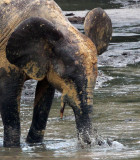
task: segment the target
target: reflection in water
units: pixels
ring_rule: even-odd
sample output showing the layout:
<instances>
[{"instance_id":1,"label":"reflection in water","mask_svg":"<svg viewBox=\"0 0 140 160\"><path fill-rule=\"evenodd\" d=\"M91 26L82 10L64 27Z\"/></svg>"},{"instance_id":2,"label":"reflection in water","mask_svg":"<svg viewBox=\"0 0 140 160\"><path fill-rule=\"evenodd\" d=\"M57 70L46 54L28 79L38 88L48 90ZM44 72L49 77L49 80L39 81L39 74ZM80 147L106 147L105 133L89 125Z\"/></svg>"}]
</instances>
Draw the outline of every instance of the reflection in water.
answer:
<instances>
[{"instance_id":1,"label":"reflection in water","mask_svg":"<svg viewBox=\"0 0 140 160\"><path fill-rule=\"evenodd\" d=\"M140 160L140 55L140 21L138 20L140 16L140 8L135 9L131 8L132 9L125 9L115 10L117 9L106 10L112 19L114 32L112 41L108 51L99 57L99 75L96 89L94 95L94 104L93 127L99 131L93 136L101 136L106 142L108 138L113 141L112 147L106 144L103 146L94 145L90 148L81 149L78 145L73 112L70 107L66 107L63 121L59 117L60 101L60 97L54 99L53 104L49 118L43 144L39 144L32 146L25 143L25 140L31 123L32 115L34 92L36 84L34 80L26 82L22 95L21 106L21 127L22 129L21 148L2 148L3 130L2 122L0 120L0 159L21 160L35 159L42 160L63 160L67 159L72 160L84 160L101 159L105 160L122 159ZM90 8L94 0L87 0L86 2L81 0L80 1L64 0L66 1L59 0L63 7L67 7L69 10ZM133 4L137 1L107 1L103 4L105 8L113 8L117 6L124 7L124 4ZM102 6L104 1L100 0L98 1L94 1L94 6ZM74 25L79 29L83 32L83 25ZM82 15L82 11L77 13ZM72 8L68 7L72 6Z\"/></svg>"}]
</instances>

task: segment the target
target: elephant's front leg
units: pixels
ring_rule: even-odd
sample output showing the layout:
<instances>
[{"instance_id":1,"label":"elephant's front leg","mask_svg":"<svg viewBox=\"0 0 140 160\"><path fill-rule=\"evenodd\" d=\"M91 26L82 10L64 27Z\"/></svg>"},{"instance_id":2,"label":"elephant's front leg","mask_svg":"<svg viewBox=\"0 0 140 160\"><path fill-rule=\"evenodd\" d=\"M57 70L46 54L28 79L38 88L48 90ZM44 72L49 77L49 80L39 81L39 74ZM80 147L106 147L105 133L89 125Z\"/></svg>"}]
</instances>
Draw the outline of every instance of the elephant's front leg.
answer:
<instances>
[{"instance_id":1,"label":"elephant's front leg","mask_svg":"<svg viewBox=\"0 0 140 160\"><path fill-rule=\"evenodd\" d=\"M55 91L54 87L49 84L46 79L43 80L38 82L36 90L35 100L34 109L33 117L31 126L28 134L26 142L27 141L29 143L38 143L43 141L44 133L45 130L48 117L54 95L54 91Z\"/></svg>"},{"instance_id":2,"label":"elephant's front leg","mask_svg":"<svg viewBox=\"0 0 140 160\"><path fill-rule=\"evenodd\" d=\"M8 74L7 75L6 71L1 72L0 79L0 105L1 115L4 127L4 147L15 147L20 146L20 119L19 115L20 109L20 100L21 90L24 82L24 78L22 74L18 73L17 74L15 70L13 71L12 71Z\"/></svg>"}]
</instances>

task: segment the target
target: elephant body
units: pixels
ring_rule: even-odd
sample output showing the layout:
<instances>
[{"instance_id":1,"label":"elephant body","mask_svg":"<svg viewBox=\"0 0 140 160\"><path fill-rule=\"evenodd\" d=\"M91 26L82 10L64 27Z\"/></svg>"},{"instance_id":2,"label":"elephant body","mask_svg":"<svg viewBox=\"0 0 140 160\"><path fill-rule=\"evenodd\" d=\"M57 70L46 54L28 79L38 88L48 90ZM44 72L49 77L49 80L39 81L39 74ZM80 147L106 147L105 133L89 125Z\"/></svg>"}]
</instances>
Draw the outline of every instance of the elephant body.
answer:
<instances>
[{"instance_id":1,"label":"elephant body","mask_svg":"<svg viewBox=\"0 0 140 160\"><path fill-rule=\"evenodd\" d=\"M77 37L77 34L79 34L79 30L78 32L76 28L74 28L63 14L59 6L52 0L33 0L29 1L25 0L16 0L18 1L12 0L2 0L0 3L1 6L0 7L1 10L0 15L1 20L0 25L0 44L1 54L4 60L2 61L4 64L7 63L9 63L7 66L11 65L4 56L6 55L5 52L4 54L7 43L7 42L11 34L20 23L27 19L31 17L38 17L46 19L53 23L56 27L62 31L64 35L66 35L69 40L74 42L71 43L79 43L83 41L87 42L86 41L85 39L86 37L84 35ZM97 61L96 54L96 50L95 52L95 55L93 55L95 58L95 64ZM75 36L75 37L72 36L76 35ZM92 42L91 45L93 45ZM96 49L94 46L93 47Z\"/></svg>"},{"instance_id":2,"label":"elephant body","mask_svg":"<svg viewBox=\"0 0 140 160\"><path fill-rule=\"evenodd\" d=\"M20 146L20 118L19 114L20 110L20 98L23 84L26 80L33 79L38 80L35 97L33 118L31 127L27 138L27 142L32 143L42 142L47 120L53 99L55 88L62 92L62 98L61 107L63 108L66 103L71 106L75 114L76 124L78 131L78 135L81 135L86 143L90 143L90 137L88 136L91 132L92 125L91 124L90 113L92 112L93 100L93 89L95 85L97 74L97 53L95 45L87 36L82 34L74 27L71 24L63 14L58 5L52 0L1 0L0 3L0 75L0 108L4 129L4 147Z\"/></svg>"}]
</instances>

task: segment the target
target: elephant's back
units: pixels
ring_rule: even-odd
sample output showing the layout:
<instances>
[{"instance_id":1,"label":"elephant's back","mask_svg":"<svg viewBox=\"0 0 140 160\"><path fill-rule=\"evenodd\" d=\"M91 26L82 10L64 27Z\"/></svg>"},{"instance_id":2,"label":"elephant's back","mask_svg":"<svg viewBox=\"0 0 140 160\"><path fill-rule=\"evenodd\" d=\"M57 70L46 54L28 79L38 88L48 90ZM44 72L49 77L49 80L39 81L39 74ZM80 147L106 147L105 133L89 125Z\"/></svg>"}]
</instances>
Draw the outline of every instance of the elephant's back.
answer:
<instances>
[{"instance_id":1,"label":"elephant's back","mask_svg":"<svg viewBox=\"0 0 140 160\"><path fill-rule=\"evenodd\" d=\"M56 13L62 14L60 9L56 3L52 0L0 0L0 60L1 60L0 64L0 68L3 68L3 66L6 70L6 67L11 66L14 68L12 64L10 64L6 57L6 53L5 51L8 40L15 28L26 19L36 16L36 17L49 18L50 20L52 20L53 15L53 11ZM52 16L50 19L49 17L49 14L52 14ZM62 17L62 15L61 14L61 19ZM8 67L7 70L8 72ZM58 14L57 16L59 16ZM54 18L56 18L55 16ZM63 18L64 20L64 17Z\"/></svg>"},{"instance_id":2,"label":"elephant's back","mask_svg":"<svg viewBox=\"0 0 140 160\"><path fill-rule=\"evenodd\" d=\"M21 20L21 17L20 16L23 11L26 10L27 5L28 7L27 0L1 0L0 3L0 33L3 33L4 29L6 29L8 27L10 28L11 23L17 20L16 16L17 18Z\"/></svg>"},{"instance_id":3,"label":"elephant's back","mask_svg":"<svg viewBox=\"0 0 140 160\"><path fill-rule=\"evenodd\" d=\"M59 20L60 22L63 18L63 23L65 23L66 19L63 15L60 8L59 7L53 0L0 0L0 49L5 47L9 38L11 34L20 23L26 19L30 18L31 17L41 17L49 20L56 25L62 24L62 22L59 23Z\"/></svg>"},{"instance_id":4,"label":"elephant's back","mask_svg":"<svg viewBox=\"0 0 140 160\"><path fill-rule=\"evenodd\" d=\"M27 0L1 0L0 3L0 49L5 48L5 46L11 34L14 30L18 24L22 22L24 14L23 16L23 14L25 11L28 5L27 2Z\"/></svg>"}]
</instances>

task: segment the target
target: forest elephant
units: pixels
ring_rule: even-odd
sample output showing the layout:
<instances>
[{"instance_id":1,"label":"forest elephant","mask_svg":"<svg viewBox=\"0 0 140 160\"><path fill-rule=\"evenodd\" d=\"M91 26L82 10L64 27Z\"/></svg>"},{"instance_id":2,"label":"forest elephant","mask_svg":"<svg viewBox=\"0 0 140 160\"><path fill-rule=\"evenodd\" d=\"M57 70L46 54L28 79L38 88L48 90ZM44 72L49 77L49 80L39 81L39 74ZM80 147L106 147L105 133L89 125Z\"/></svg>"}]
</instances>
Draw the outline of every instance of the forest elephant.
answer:
<instances>
[{"instance_id":1,"label":"forest elephant","mask_svg":"<svg viewBox=\"0 0 140 160\"><path fill-rule=\"evenodd\" d=\"M37 143L43 141L44 133L49 113L54 95L55 89L59 90L62 94L61 101L61 114L63 114L65 104L67 104L72 108L74 112L78 136L85 144L91 144L92 124L93 96L93 89L96 83L97 71L97 54L100 54L106 50L112 35L112 26L111 21L107 14L100 8L94 9L87 14L84 25L85 30L85 34L80 33L68 20L63 14L59 6L52 0L1 0L0 3L0 109L4 130L4 147L15 147L20 146L20 101L22 88L25 81L31 79L38 80L37 84L35 97L32 122L26 141L29 143Z\"/></svg>"}]
</instances>

